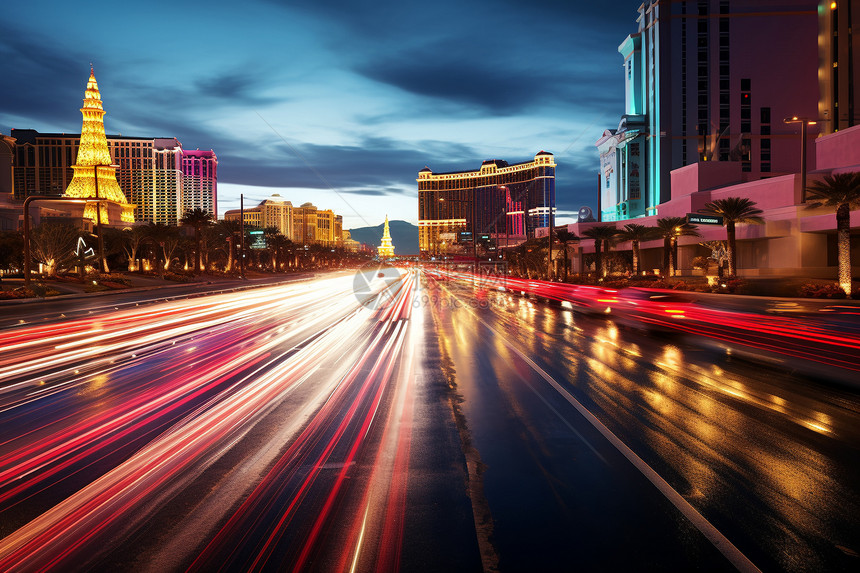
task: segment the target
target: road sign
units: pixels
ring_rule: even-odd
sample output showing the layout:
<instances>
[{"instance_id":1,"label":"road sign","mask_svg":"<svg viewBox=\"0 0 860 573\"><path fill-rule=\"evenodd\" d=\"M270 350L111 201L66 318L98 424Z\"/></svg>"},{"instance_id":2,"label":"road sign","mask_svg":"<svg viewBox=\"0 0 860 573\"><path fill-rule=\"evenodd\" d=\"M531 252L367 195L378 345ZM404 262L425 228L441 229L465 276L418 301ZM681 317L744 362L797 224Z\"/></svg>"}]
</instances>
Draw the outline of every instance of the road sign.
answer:
<instances>
[{"instance_id":1,"label":"road sign","mask_svg":"<svg viewBox=\"0 0 860 573\"><path fill-rule=\"evenodd\" d=\"M263 230L253 230L248 232L252 243L248 246L252 249L256 249L263 250L267 248L267 243L264 232Z\"/></svg>"},{"instance_id":2,"label":"road sign","mask_svg":"<svg viewBox=\"0 0 860 573\"><path fill-rule=\"evenodd\" d=\"M695 214L689 213L691 214L687 214L687 223L692 224L717 225L721 226L725 223L722 216L712 215Z\"/></svg>"}]
</instances>

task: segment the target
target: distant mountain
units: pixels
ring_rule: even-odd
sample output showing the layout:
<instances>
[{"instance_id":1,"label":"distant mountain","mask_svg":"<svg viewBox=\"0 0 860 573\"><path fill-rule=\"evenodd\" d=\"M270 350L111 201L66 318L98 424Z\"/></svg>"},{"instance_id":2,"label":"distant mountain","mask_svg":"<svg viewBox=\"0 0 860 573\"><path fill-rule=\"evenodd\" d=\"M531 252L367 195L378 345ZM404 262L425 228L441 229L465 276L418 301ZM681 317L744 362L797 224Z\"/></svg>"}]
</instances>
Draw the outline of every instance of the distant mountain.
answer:
<instances>
[{"instance_id":1,"label":"distant mountain","mask_svg":"<svg viewBox=\"0 0 860 573\"><path fill-rule=\"evenodd\" d=\"M390 220L389 226L393 244L395 248L395 255L415 255L419 254L418 232L418 227L402 220ZM350 229L351 238L361 243L367 244L375 248L380 245L384 227L384 223L377 226Z\"/></svg>"}]
</instances>

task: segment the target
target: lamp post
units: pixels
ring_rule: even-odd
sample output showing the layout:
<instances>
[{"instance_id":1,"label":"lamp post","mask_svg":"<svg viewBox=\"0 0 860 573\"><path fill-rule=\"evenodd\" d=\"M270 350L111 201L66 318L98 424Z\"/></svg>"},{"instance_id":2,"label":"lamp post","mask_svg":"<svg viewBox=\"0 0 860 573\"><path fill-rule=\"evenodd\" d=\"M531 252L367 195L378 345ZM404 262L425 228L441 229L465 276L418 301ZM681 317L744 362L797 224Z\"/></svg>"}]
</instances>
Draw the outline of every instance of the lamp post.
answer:
<instances>
[{"instance_id":1,"label":"lamp post","mask_svg":"<svg viewBox=\"0 0 860 573\"><path fill-rule=\"evenodd\" d=\"M507 264L508 256L508 252L507 252L509 241L509 226L508 203L508 199L510 191L507 186L503 186L499 187L504 191L505 197L504 196L505 229L506 233L505 242L504 258Z\"/></svg>"},{"instance_id":2,"label":"lamp post","mask_svg":"<svg viewBox=\"0 0 860 573\"><path fill-rule=\"evenodd\" d=\"M792 116L794 117L784 119L784 124L790 124L799 123L801 126L801 203L806 203L806 198L807 163L807 127L811 125L816 125L818 121L825 121L827 120L812 119L804 117Z\"/></svg>"},{"instance_id":3,"label":"lamp post","mask_svg":"<svg viewBox=\"0 0 860 573\"><path fill-rule=\"evenodd\" d=\"M245 277L244 263L245 255L245 243L244 220L244 195L240 193L240 275L243 280Z\"/></svg>"},{"instance_id":4,"label":"lamp post","mask_svg":"<svg viewBox=\"0 0 860 573\"><path fill-rule=\"evenodd\" d=\"M472 226L472 231L473 253L475 261L475 272L477 272L478 257L477 240L477 219L478 209L477 205L478 197L478 187L472 187L472 213L473 217Z\"/></svg>"}]
</instances>

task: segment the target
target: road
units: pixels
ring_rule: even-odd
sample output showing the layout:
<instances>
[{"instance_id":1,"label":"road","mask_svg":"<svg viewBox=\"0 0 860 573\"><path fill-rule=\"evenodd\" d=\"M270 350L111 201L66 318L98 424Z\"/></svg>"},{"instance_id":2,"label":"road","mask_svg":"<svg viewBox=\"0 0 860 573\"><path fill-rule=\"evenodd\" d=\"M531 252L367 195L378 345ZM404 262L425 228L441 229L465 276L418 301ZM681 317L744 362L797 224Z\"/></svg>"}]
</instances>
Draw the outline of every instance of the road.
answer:
<instances>
[{"instance_id":1,"label":"road","mask_svg":"<svg viewBox=\"0 0 860 573\"><path fill-rule=\"evenodd\" d=\"M501 570L533 570L536 556L548 570L712 570L721 568L729 558L741 570L754 566L765 571L822 571L855 570L859 564L857 535L860 511L860 403L854 390L790 374L776 362L749 363L717 346L670 333L655 334L619 326L615 320L573 312L572 308L552 305L465 281L431 280L425 295L437 328L442 362L450 365L450 383L462 398L459 408L469 432L489 513L493 519L492 539ZM710 549L725 542L734 547L716 558ZM709 524L722 535L706 542Z\"/></svg>"},{"instance_id":2,"label":"road","mask_svg":"<svg viewBox=\"0 0 860 573\"><path fill-rule=\"evenodd\" d=\"M0 339L0 570L230 571L243 570L349 571L724 570L856 570L860 471L856 465L860 415L856 393L751 362L672 336L655 336L565 308L472 285L385 270L176 300L130 295L121 305L32 311L32 321L6 316Z\"/></svg>"}]
</instances>

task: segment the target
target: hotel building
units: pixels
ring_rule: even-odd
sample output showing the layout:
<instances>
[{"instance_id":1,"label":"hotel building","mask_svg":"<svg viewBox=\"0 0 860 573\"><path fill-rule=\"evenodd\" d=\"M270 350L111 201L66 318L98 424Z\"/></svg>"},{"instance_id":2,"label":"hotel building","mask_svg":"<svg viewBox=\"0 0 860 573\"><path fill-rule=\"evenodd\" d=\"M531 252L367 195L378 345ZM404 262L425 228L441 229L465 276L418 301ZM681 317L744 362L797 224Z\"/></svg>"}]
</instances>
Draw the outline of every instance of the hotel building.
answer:
<instances>
[{"instance_id":1,"label":"hotel building","mask_svg":"<svg viewBox=\"0 0 860 573\"><path fill-rule=\"evenodd\" d=\"M175 225L186 210L198 207L217 215L217 159L213 151L184 151L177 138L148 138L108 135L107 142L112 163L116 165L116 179L123 193L135 207L135 221ZM61 195L71 181L80 143L80 134L42 133L28 129L11 129L11 137L15 140L13 152L14 163L13 178L14 198L19 202L31 195Z\"/></svg>"},{"instance_id":2,"label":"hotel building","mask_svg":"<svg viewBox=\"0 0 860 573\"><path fill-rule=\"evenodd\" d=\"M319 244L334 247L343 246L342 216L334 214L332 210L320 210L310 202L294 207L290 201L284 200L278 193L273 196L261 202L257 206L244 210L244 225L260 229L277 228L278 232L298 245ZM225 212L225 220L239 220L242 212L238 209Z\"/></svg>"},{"instance_id":3,"label":"hotel building","mask_svg":"<svg viewBox=\"0 0 860 573\"><path fill-rule=\"evenodd\" d=\"M658 214L660 204L670 200L670 171L702 161L738 162L744 182L788 174L798 169L801 145L799 126L782 122L793 116L816 118L818 114L818 49L816 39L819 22L817 0L697 0L674 2L648 0L639 7L638 31L625 39L617 49L623 58L625 110L616 129L608 129L596 143L600 154L599 220L606 221L624 220ZM807 134L811 141L818 134L817 127ZM811 145L807 149L810 162L814 157Z\"/></svg>"},{"instance_id":4,"label":"hotel building","mask_svg":"<svg viewBox=\"0 0 860 573\"><path fill-rule=\"evenodd\" d=\"M217 211L217 158L213 150L181 150L181 174L180 219L182 213L198 208L211 213L216 219Z\"/></svg>"},{"instance_id":5,"label":"hotel building","mask_svg":"<svg viewBox=\"0 0 860 573\"><path fill-rule=\"evenodd\" d=\"M737 225L737 274L743 277L788 277L836 278L837 258L836 214L830 207L811 208L804 199L803 186L831 174L860 171L860 125L856 125L857 94L853 82L860 59L850 32L857 19L856 1L788 2L749 2L647 2L640 9L640 33L627 38L621 48L625 63L628 113L617 131L608 131L600 142L602 166L600 198L603 220L620 229L635 215L637 224L656 226L658 218L694 215L709 202L732 197L750 198L763 213L764 225ZM686 112L667 126L668 134L695 131L700 118L718 118L723 128L750 140L749 150L737 157L732 146L726 159L724 137L700 141L693 156L692 140L685 138L651 137L649 110L675 111L649 107L643 96L657 93L642 89L642 57L662 70L656 54L680 65L682 73L695 73L697 82L673 84L669 89L686 90L687 99L674 99ZM680 237L677 262L678 275L695 275L694 258L715 254L701 243L727 240L724 226L699 224L700 237ZM619 209L625 200L632 206L629 194L631 143L639 143L642 156L641 193L655 208ZM660 27L672 25L671 41L680 34L689 48L691 32L697 43L682 55L657 50L653 41L661 37ZM663 240L659 239L640 243L640 260L643 269L662 268ZM860 209L850 212L851 257L854 277L860 273ZM572 271L589 273L595 241L584 240L574 249ZM800 125L784 121L795 116L808 121L807 172L801 172ZM669 197L652 193L647 181L656 174L669 186ZM579 222L566 228L577 236L602 222ZM657 138L662 153L671 148L662 163L649 156ZM720 63L715 85L709 58L715 55ZM674 154L680 149L687 164L675 167ZM630 241L613 246L618 250L632 250ZM728 72L728 99L723 92L724 72ZM615 156L608 163L605 153L614 145ZM641 133L627 133L633 124L641 127ZM771 74L776 72L791 80L790 84ZM661 16L662 9L671 10L672 17ZM711 106L715 95L719 105ZM546 237L546 228L537 233Z\"/></svg>"},{"instance_id":6,"label":"hotel building","mask_svg":"<svg viewBox=\"0 0 860 573\"><path fill-rule=\"evenodd\" d=\"M860 112L860 93L854 89L854 80L860 61L860 41L853 43L853 29L860 29L860 7L856 0L823 1L819 3L818 13L819 17L819 70L818 74L820 95L818 113L821 133L827 134L857 125Z\"/></svg>"},{"instance_id":7,"label":"hotel building","mask_svg":"<svg viewBox=\"0 0 860 573\"><path fill-rule=\"evenodd\" d=\"M532 161L509 165L505 160L485 160L479 170L442 173L435 173L427 166L418 173L419 209L419 246L421 253L429 255L458 251L467 252L473 237L485 237L497 246L533 237L536 228L549 226L555 213L555 164L553 154L541 150Z\"/></svg>"}]
</instances>

